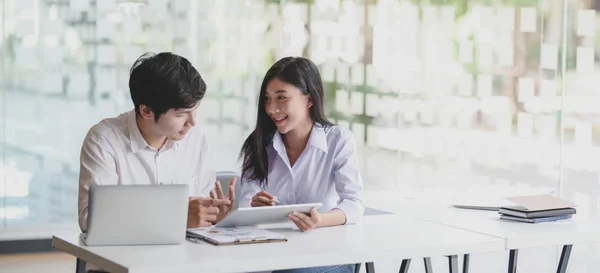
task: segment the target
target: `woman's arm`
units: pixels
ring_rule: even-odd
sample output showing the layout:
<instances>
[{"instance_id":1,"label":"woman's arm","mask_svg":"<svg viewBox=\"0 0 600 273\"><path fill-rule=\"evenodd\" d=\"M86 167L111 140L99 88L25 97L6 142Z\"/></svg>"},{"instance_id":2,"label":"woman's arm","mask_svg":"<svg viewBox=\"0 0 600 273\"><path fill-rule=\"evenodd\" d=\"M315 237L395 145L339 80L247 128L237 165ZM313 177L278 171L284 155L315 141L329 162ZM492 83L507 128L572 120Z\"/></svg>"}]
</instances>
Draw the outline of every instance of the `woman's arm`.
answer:
<instances>
[{"instance_id":1,"label":"woman's arm","mask_svg":"<svg viewBox=\"0 0 600 273\"><path fill-rule=\"evenodd\" d=\"M241 189L240 192L239 207L250 207L251 205L252 199L255 195L261 191L258 181L254 180L249 180L245 174L241 174L240 184Z\"/></svg>"},{"instance_id":2,"label":"woman's arm","mask_svg":"<svg viewBox=\"0 0 600 273\"><path fill-rule=\"evenodd\" d=\"M323 223L332 224L353 224L359 222L362 218L365 209L365 205L362 198L363 194L363 180L358 169L358 166L355 143L352 134L349 130L348 135L336 152L334 162L334 175L335 187L340 199L340 203L331 211L323 215ZM340 214L344 214L343 218Z\"/></svg>"},{"instance_id":3,"label":"woman's arm","mask_svg":"<svg viewBox=\"0 0 600 273\"><path fill-rule=\"evenodd\" d=\"M317 225L321 227L333 226L342 225L346 223L347 222L345 213L342 210L335 208L330 211L325 213L321 213L321 216L320 223Z\"/></svg>"},{"instance_id":4,"label":"woman's arm","mask_svg":"<svg viewBox=\"0 0 600 273\"><path fill-rule=\"evenodd\" d=\"M350 131L342 132L343 135L339 145L335 150L334 157L333 176L336 190L340 199L338 205L329 212L321 213L313 208L309 215L299 212L295 212L287 216L303 231L307 231L317 227L321 227L343 225L347 223L356 223L360 221L364 212L364 204L362 200L363 185L362 178L359 173L356 158L355 145Z\"/></svg>"}]
</instances>

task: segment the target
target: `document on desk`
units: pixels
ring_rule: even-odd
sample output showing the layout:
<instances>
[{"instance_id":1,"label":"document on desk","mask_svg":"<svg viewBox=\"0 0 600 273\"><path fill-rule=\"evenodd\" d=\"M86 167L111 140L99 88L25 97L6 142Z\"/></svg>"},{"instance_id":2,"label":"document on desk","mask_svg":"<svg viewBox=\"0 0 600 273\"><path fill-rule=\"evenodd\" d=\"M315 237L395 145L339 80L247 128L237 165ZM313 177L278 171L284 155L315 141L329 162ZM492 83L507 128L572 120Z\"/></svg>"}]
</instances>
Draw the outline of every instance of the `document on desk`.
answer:
<instances>
[{"instance_id":1,"label":"document on desk","mask_svg":"<svg viewBox=\"0 0 600 273\"><path fill-rule=\"evenodd\" d=\"M202 240L215 245L230 245L245 244L262 243L285 242L287 241L285 235L256 227L250 226L243 226L245 227L209 228L200 228L188 229L186 236L189 239Z\"/></svg>"},{"instance_id":2,"label":"document on desk","mask_svg":"<svg viewBox=\"0 0 600 273\"><path fill-rule=\"evenodd\" d=\"M577 205L567 200L559 198L549 194L542 195L532 195L528 196L508 197L506 199L512 202L517 206L510 208L514 210L517 209L526 212L531 211L554 210L556 209L573 208L577 207Z\"/></svg>"}]
</instances>

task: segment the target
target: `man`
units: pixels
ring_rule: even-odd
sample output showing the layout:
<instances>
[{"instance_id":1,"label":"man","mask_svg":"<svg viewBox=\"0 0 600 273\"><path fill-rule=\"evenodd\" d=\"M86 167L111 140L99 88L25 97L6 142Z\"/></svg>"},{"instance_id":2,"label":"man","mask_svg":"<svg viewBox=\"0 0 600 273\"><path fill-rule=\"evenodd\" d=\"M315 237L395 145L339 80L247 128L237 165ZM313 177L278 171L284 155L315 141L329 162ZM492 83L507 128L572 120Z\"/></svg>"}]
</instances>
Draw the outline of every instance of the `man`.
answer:
<instances>
[{"instance_id":1,"label":"man","mask_svg":"<svg viewBox=\"0 0 600 273\"><path fill-rule=\"evenodd\" d=\"M80 161L79 196L78 208L80 229L87 231L88 199L90 185L163 184L187 184L190 189L190 195L187 224L187 228L210 226L226 216L234 202L234 188L236 180L232 179L229 183L229 195L225 197L218 180L215 184L215 171L210 167L205 134L195 127L198 106L206 91L206 85L198 72L186 58L169 53L158 54L146 53L135 62L130 71L129 89L135 109L113 118L104 119L90 129L82 145Z\"/></svg>"}]
</instances>

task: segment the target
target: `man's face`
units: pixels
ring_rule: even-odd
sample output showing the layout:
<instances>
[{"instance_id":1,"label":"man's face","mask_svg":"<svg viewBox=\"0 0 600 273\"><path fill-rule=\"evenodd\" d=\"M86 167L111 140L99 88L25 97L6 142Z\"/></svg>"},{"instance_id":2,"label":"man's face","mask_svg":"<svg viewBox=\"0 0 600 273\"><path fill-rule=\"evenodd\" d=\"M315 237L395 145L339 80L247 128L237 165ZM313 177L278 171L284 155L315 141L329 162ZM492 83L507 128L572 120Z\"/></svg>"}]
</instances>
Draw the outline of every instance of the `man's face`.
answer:
<instances>
[{"instance_id":1,"label":"man's face","mask_svg":"<svg viewBox=\"0 0 600 273\"><path fill-rule=\"evenodd\" d=\"M199 104L197 104L191 108L170 109L165 113L160 116L158 120L154 124L154 130L157 134L168 138L169 139L176 141L182 140L192 127L196 125L197 113L197 109Z\"/></svg>"}]
</instances>

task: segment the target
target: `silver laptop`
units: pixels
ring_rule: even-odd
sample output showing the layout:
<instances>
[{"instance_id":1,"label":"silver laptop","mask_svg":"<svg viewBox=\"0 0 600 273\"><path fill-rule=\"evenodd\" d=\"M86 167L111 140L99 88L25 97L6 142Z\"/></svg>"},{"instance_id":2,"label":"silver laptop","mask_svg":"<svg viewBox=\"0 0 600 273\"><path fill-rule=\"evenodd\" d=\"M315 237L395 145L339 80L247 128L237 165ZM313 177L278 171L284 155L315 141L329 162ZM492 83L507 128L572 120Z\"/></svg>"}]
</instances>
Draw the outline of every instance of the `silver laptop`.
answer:
<instances>
[{"instance_id":1,"label":"silver laptop","mask_svg":"<svg viewBox=\"0 0 600 273\"><path fill-rule=\"evenodd\" d=\"M87 246L113 245L148 245L179 244L185 241L189 194L187 185L106 185L102 186L92 186L89 193L88 222L88 228L87 233L82 233L82 239Z\"/></svg>"}]
</instances>

